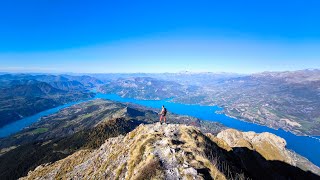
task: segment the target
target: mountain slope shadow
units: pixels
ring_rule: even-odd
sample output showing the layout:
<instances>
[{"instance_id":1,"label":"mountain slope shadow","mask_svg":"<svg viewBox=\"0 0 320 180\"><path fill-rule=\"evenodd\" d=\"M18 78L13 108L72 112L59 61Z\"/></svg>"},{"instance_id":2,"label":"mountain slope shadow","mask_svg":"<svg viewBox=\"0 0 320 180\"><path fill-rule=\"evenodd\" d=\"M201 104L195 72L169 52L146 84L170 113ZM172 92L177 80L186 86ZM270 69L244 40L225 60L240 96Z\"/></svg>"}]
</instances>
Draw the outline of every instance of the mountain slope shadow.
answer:
<instances>
[{"instance_id":1,"label":"mountain slope shadow","mask_svg":"<svg viewBox=\"0 0 320 180\"><path fill-rule=\"evenodd\" d=\"M302 179L319 180L320 176L317 175L309 171L306 172L299 168L286 163L281 161L276 161L266 160L262 155L255 151L251 150L246 147L234 147L228 151L218 146L216 143L209 140L206 149L205 153L212 163L216 165L218 169L226 175L228 179L233 179L236 177L248 177L254 179L264 180L277 179Z\"/></svg>"},{"instance_id":2,"label":"mountain slope shadow","mask_svg":"<svg viewBox=\"0 0 320 180\"><path fill-rule=\"evenodd\" d=\"M53 163L70 155L80 149L87 149L91 150L100 147L108 138L126 134L136 128L140 123L147 123L140 121L131 119L117 118L100 124L93 128L80 131L70 136L62 138L52 140L44 142L40 141L27 144L20 146L13 150L1 156L0 157L0 175L1 179L16 179L20 177L25 176L31 170L42 164Z\"/></svg>"},{"instance_id":3,"label":"mountain slope shadow","mask_svg":"<svg viewBox=\"0 0 320 180\"><path fill-rule=\"evenodd\" d=\"M267 160L261 155L255 151L253 151L245 147L236 147L238 148L234 148L233 147L234 151L233 153L240 157L244 157L240 161L242 165L248 172L250 172L251 177L262 179L320 179L320 176L318 176L309 171L308 172L304 171L297 167L293 166L281 161L277 161Z\"/></svg>"}]
</instances>

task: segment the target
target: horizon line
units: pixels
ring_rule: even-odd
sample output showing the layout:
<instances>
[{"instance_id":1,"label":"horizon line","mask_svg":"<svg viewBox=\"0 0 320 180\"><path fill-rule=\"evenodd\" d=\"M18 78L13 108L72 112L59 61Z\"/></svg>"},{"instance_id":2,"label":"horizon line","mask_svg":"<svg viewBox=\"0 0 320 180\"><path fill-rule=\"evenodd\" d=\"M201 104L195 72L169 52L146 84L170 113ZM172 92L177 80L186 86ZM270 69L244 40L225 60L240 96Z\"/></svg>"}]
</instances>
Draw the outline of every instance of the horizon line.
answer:
<instances>
[{"instance_id":1,"label":"horizon line","mask_svg":"<svg viewBox=\"0 0 320 180\"><path fill-rule=\"evenodd\" d=\"M180 74L203 74L207 73L216 74L236 74L241 75L258 74L263 73L282 72L287 72L306 71L311 71L320 70L320 68L306 68L306 69L286 70L263 71L255 72L242 73L238 72L218 71L191 71L185 70L187 71L167 72L62 72L58 72L32 71L4 71L0 70L0 74L47 74L57 74L61 75L66 74L66 75L71 74L81 74L85 75L94 74Z\"/></svg>"}]
</instances>

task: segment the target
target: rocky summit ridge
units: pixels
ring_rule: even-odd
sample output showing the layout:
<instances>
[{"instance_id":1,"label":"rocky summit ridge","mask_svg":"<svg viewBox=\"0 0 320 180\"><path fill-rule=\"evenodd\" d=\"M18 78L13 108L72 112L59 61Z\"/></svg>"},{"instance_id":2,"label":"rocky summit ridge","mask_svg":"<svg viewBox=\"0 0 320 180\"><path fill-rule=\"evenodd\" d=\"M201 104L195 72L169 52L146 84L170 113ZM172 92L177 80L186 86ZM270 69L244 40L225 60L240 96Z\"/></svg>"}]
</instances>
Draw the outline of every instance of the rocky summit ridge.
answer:
<instances>
[{"instance_id":1,"label":"rocky summit ridge","mask_svg":"<svg viewBox=\"0 0 320 180\"><path fill-rule=\"evenodd\" d=\"M269 133L242 132L232 129L224 130L216 135L202 133L198 128L191 126L175 124L157 124L142 124L132 131L125 135L107 139L103 145L97 149L93 150L80 150L62 160L56 162L51 164L45 164L37 167L34 171L30 171L27 176L20 179L302 179L317 179L320 177L308 171L305 171L297 167L297 163L291 152L285 148L286 143L284 139ZM320 172L315 166L314 172Z\"/></svg>"}]
</instances>

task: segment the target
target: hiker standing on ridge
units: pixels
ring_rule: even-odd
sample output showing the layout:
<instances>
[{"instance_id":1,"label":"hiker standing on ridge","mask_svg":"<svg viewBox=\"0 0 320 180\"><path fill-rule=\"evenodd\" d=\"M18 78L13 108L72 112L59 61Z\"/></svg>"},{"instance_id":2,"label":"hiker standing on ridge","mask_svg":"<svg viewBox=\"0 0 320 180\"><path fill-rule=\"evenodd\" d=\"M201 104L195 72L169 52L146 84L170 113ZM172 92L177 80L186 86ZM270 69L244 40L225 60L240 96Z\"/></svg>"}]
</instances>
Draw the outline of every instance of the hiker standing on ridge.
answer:
<instances>
[{"instance_id":1,"label":"hiker standing on ridge","mask_svg":"<svg viewBox=\"0 0 320 180\"><path fill-rule=\"evenodd\" d=\"M160 125L163 118L164 122L165 124L166 122L166 118L167 110L164 106L163 104L161 112L158 114L162 115L160 117Z\"/></svg>"}]
</instances>

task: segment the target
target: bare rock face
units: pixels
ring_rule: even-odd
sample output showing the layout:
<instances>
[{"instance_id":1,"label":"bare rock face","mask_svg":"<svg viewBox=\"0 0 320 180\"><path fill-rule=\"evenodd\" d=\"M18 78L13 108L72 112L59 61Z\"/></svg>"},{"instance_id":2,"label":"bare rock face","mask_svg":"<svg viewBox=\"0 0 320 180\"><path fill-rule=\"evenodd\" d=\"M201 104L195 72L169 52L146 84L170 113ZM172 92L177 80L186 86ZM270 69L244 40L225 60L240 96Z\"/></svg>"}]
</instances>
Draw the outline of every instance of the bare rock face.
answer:
<instances>
[{"instance_id":1,"label":"bare rock face","mask_svg":"<svg viewBox=\"0 0 320 180\"><path fill-rule=\"evenodd\" d=\"M138 179L229 179L243 179L247 178L272 179L285 179L295 177L300 177L313 178L317 176L290 165L294 164L291 159L286 156L285 141L277 136L267 133L257 134L252 132L244 133L234 130L226 130L215 136L211 134L204 135L199 129L191 126L172 124L169 125L156 123L157 124L141 125L126 135L108 139L105 142L100 148L92 151L86 150L81 150L63 159L52 164L39 166L33 171L29 172L27 176L20 179ZM238 156L236 148L245 146L247 149L240 150L245 152L246 156ZM276 165L266 160L267 159L280 160ZM269 153L265 152L267 146ZM262 154L254 154L257 152Z\"/></svg>"},{"instance_id":2,"label":"bare rock face","mask_svg":"<svg viewBox=\"0 0 320 180\"><path fill-rule=\"evenodd\" d=\"M296 165L292 158L290 156L290 152L285 148L286 144L286 141L282 138L270 133L266 132L258 134L259 133L251 132L241 132L234 129L228 129L221 132L217 135L217 137L223 140L231 147L247 147L248 149L257 151L260 154L267 160L277 160L285 162L292 165Z\"/></svg>"},{"instance_id":3,"label":"bare rock face","mask_svg":"<svg viewBox=\"0 0 320 180\"><path fill-rule=\"evenodd\" d=\"M294 152L286 149L286 141L282 138L270 133L266 132L262 133L248 132L243 132L233 129L227 129L218 133L217 137L220 142L218 143L224 143L231 147L229 148L240 147L245 147L249 149L257 152L261 155L267 160L276 161L280 161L285 162L293 166L296 166L302 169L307 171L311 171L316 174L320 175L320 168L316 166L309 161L305 158ZM216 139L215 142L219 142Z\"/></svg>"}]
</instances>

